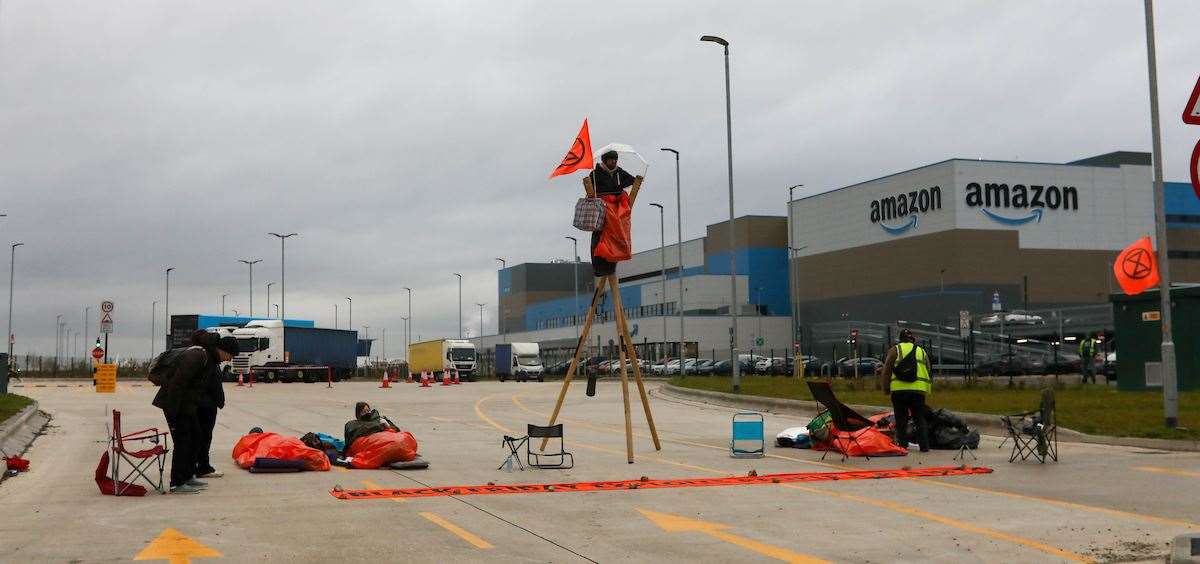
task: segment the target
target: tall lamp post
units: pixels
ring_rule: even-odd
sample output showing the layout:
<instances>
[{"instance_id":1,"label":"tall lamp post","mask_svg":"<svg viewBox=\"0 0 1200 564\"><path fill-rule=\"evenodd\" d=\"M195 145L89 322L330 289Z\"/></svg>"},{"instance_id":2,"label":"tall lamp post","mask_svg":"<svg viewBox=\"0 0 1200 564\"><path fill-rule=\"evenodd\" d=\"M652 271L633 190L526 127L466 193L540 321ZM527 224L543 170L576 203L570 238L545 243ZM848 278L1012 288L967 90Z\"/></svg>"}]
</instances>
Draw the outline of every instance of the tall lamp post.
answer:
<instances>
[{"instance_id":1,"label":"tall lamp post","mask_svg":"<svg viewBox=\"0 0 1200 564\"><path fill-rule=\"evenodd\" d=\"M23 243L18 242L11 245L10 254L10 288L8 304L8 314L6 338L8 355L5 373L0 378L0 393L7 393L8 381L9 374L14 363L13 358L13 349L14 341L12 327L14 282L15 262L15 249L20 246L23 246Z\"/></svg>"},{"instance_id":2,"label":"tall lamp post","mask_svg":"<svg viewBox=\"0 0 1200 564\"><path fill-rule=\"evenodd\" d=\"M156 308L158 301L154 300L152 303L152 323L150 345L151 345L150 354L150 359L153 360L156 348L155 344L156 324Z\"/></svg>"},{"instance_id":3,"label":"tall lamp post","mask_svg":"<svg viewBox=\"0 0 1200 564\"><path fill-rule=\"evenodd\" d=\"M274 282L268 282L266 285L266 293L267 291L266 302L268 307L268 311L266 313L266 317L269 318L271 317L271 313L270 309L271 305L271 301L270 294L271 288L274 284Z\"/></svg>"},{"instance_id":4,"label":"tall lamp post","mask_svg":"<svg viewBox=\"0 0 1200 564\"><path fill-rule=\"evenodd\" d=\"M480 325L479 340L480 338L479 350L483 350L484 319L484 313L485 303L477 303L480 309Z\"/></svg>"},{"instance_id":5,"label":"tall lamp post","mask_svg":"<svg viewBox=\"0 0 1200 564\"><path fill-rule=\"evenodd\" d=\"M787 225L788 231L788 245L789 249L788 256L789 296L791 314L791 328L790 335L792 342L792 351L794 356L799 342L798 333L798 314L797 310L798 296L798 286L793 265L794 255L792 250L795 246L792 204L794 200L794 190L803 187L803 183L788 187Z\"/></svg>"},{"instance_id":6,"label":"tall lamp post","mask_svg":"<svg viewBox=\"0 0 1200 564\"><path fill-rule=\"evenodd\" d=\"M575 237L569 236L564 237L573 242L573 254L574 286L574 309L572 313L573 324L575 328L577 341L579 337L578 313L579 309L579 304L578 300L579 296L578 273L579 269L578 241Z\"/></svg>"},{"instance_id":7,"label":"tall lamp post","mask_svg":"<svg viewBox=\"0 0 1200 564\"><path fill-rule=\"evenodd\" d=\"M504 336L505 332L504 329L504 319L505 319L503 307L503 296L498 294L498 302L497 307L498 311L497 330L501 337L501 342L505 341ZM506 268L506 260L500 256L495 259L501 263L501 274ZM498 286L499 284L499 274L498 276Z\"/></svg>"},{"instance_id":8,"label":"tall lamp post","mask_svg":"<svg viewBox=\"0 0 1200 564\"><path fill-rule=\"evenodd\" d=\"M62 348L61 343L62 323L61 319L62 315L60 314L56 316L56 337L55 360L55 365L56 371L60 362L61 350Z\"/></svg>"},{"instance_id":9,"label":"tall lamp post","mask_svg":"<svg viewBox=\"0 0 1200 564\"><path fill-rule=\"evenodd\" d=\"M249 291L248 314L249 317L253 317L253 265L259 262L262 262L262 259L247 260L245 259L239 259L239 262L246 264L249 268ZM268 298L268 304L269 302L269 296Z\"/></svg>"},{"instance_id":10,"label":"tall lamp post","mask_svg":"<svg viewBox=\"0 0 1200 564\"><path fill-rule=\"evenodd\" d=\"M225 317L226 307L226 299L229 294L225 293L221 295L221 315Z\"/></svg>"},{"instance_id":11,"label":"tall lamp post","mask_svg":"<svg viewBox=\"0 0 1200 564\"><path fill-rule=\"evenodd\" d=\"M404 321L404 338L405 344L404 359L407 363L408 359L408 352L407 347L409 331L409 324L408 326L409 317L401 317L401 320Z\"/></svg>"},{"instance_id":12,"label":"tall lamp post","mask_svg":"<svg viewBox=\"0 0 1200 564\"><path fill-rule=\"evenodd\" d=\"M286 314L286 295L285 272L285 245L286 239L298 235L298 233L281 234L272 232L268 234L279 238L281 245L281 278L280 285L281 287L280 296L279 318L282 320Z\"/></svg>"},{"instance_id":13,"label":"tall lamp post","mask_svg":"<svg viewBox=\"0 0 1200 564\"><path fill-rule=\"evenodd\" d=\"M459 273L453 273L458 279L458 301L459 305L458 310L458 317L459 339L463 338L462 309L462 275Z\"/></svg>"},{"instance_id":14,"label":"tall lamp post","mask_svg":"<svg viewBox=\"0 0 1200 564\"><path fill-rule=\"evenodd\" d=\"M662 148L659 150L675 154L676 176L677 216L677 227L678 279L679 293L677 303L680 330L679 335L679 343L680 357L684 357L684 293L682 233L682 222L680 176L680 151L670 148Z\"/></svg>"},{"instance_id":15,"label":"tall lamp post","mask_svg":"<svg viewBox=\"0 0 1200 564\"><path fill-rule=\"evenodd\" d=\"M82 329L85 343L90 342L88 338L89 336L90 307L84 307L84 316L83 327ZM153 330L151 334L153 336ZM84 356L87 357L86 353Z\"/></svg>"},{"instance_id":16,"label":"tall lamp post","mask_svg":"<svg viewBox=\"0 0 1200 564\"><path fill-rule=\"evenodd\" d=\"M729 195L729 227L730 279L731 287L730 291L731 339L731 356L732 386L734 393L740 392L740 362L737 354L738 348L738 312L736 271L736 240L734 228L734 195L732 149L731 105L730 84L729 42L717 36L704 35L699 40L703 42L711 42L722 46L724 53L726 106L727 138L728 189Z\"/></svg>"},{"instance_id":17,"label":"tall lamp post","mask_svg":"<svg viewBox=\"0 0 1200 564\"><path fill-rule=\"evenodd\" d=\"M347 300L349 305L348 318L348 328L353 328L352 307L353 301L351 297L345 297Z\"/></svg>"},{"instance_id":18,"label":"tall lamp post","mask_svg":"<svg viewBox=\"0 0 1200 564\"><path fill-rule=\"evenodd\" d=\"M406 329L405 356L406 361L409 360L408 354L408 348L410 344L411 333L412 303L412 289L409 287L402 288L408 292L408 305L407 309L408 316L405 321L408 325L408 329Z\"/></svg>"},{"instance_id":19,"label":"tall lamp post","mask_svg":"<svg viewBox=\"0 0 1200 564\"><path fill-rule=\"evenodd\" d=\"M1156 235L1158 250L1157 263L1160 275L1160 322L1162 334L1161 345L1161 368L1165 426L1175 429L1178 425L1178 397L1175 346L1173 341L1172 326L1171 286L1164 190L1161 139L1158 99L1156 57L1152 0L1144 0L1148 69L1149 92L1151 116L1153 171Z\"/></svg>"},{"instance_id":20,"label":"tall lamp post","mask_svg":"<svg viewBox=\"0 0 1200 564\"><path fill-rule=\"evenodd\" d=\"M333 304L335 316L334 323L334 329L337 329L339 325L338 324L338 304L336 303L334 304Z\"/></svg>"},{"instance_id":21,"label":"tall lamp post","mask_svg":"<svg viewBox=\"0 0 1200 564\"><path fill-rule=\"evenodd\" d=\"M165 270L165 287L164 310L164 322L165 340L164 351L170 350L171 346L170 338L171 334L170 325L169 302L170 278L170 273L176 268L170 267Z\"/></svg>"},{"instance_id":22,"label":"tall lamp post","mask_svg":"<svg viewBox=\"0 0 1200 564\"><path fill-rule=\"evenodd\" d=\"M666 345L668 340L667 333L667 315L665 306L666 302L666 279L667 275L665 267L665 211L663 206L658 203L649 203L650 206L658 208L660 212L660 251L661 273L661 288L662 302L660 305L663 324L663 348L665 353ZM679 354L679 359L685 356L681 348Z\"/></svg>"}]
</instances>

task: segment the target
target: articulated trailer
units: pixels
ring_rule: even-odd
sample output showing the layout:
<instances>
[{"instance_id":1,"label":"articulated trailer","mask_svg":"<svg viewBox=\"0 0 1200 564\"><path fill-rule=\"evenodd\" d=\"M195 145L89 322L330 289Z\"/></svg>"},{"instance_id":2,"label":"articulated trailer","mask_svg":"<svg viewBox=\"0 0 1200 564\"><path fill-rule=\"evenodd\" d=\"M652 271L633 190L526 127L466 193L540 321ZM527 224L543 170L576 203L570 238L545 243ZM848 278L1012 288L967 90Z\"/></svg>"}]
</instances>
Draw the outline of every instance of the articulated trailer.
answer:
<instances>
[{"instance_id":1,"label":"articulated trailer","mask_svg":"<svg viewBox=\"0 0 1200 564\"><path fill-rule=\"evenodd\" d=\"M239 342L239 353L232 361L233 372L248 377L252 371L256 381L277 382L302 381L308 383L331 379L336 381L350 378L356 370L359 351L359 340L356 331L310 327L287 327L279 320L253 320L232 333Z\"/></svg>"}]
</instances>

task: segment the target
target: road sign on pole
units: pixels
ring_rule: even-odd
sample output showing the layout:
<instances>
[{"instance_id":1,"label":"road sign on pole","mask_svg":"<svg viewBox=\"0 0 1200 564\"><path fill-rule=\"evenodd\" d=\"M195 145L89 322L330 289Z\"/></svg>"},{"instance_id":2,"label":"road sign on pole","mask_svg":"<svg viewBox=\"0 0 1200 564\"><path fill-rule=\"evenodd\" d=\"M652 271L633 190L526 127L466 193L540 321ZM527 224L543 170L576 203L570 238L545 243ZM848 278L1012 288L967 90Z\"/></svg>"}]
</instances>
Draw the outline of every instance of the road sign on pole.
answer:
<instances>
[{"instance_id":1,"label":"road sign on pole","mask_svg":"<svg viewBox=\"0 0 1200 564\"><path fill-rule=\"evenodd\" d=\"M94 359L98 361L102 359L104 355L104 349L98 346L91 350L91 355Z\"/></svg>"},{"instance_id":2,"label":"road sign on pole","mask_svg":"<svg viewBox=\"0 0 1200 564\"><path fill-rule=\"evenodd\" d=\"M1002 311L1002 305L1000 295L997 289L996 291L993 292L992 299L992 310L997 312Z\"/></svg>"},{"instance_id":3,"label":"road sign on pole","mask_svg":"<svg viewBox=\"0 0 1200 564\"><path fill-rule=\"evenodd\" d=\"M100 332L107 335L113 332L113 321L111 313L114 309L114 302L106 300L101 303L101 311L103 312L100 321Z\"/></svg>"},{"instance_id":4,"label":"road sign on pole","mask_svg":"<svg viewBox=\"0 0 1200 564\"><path fill-rule=\"evenodd\" d=\"M959 315L959 320L960 338L964 339L969 338L971 322L971 315L969 311L965 310L960 310Z\"/></svg>"},{"instance_id":5,"label":"road sign on pole","mask_svg":"<svg viewBox=\"0 0 1200 564\"><path fill-rule=\"evenodd\" d=\"M1200 78L1198 78L1183 112L1182 117L1183 122L1187 124L1200 125Z\"/></svg>"}]
</instances>

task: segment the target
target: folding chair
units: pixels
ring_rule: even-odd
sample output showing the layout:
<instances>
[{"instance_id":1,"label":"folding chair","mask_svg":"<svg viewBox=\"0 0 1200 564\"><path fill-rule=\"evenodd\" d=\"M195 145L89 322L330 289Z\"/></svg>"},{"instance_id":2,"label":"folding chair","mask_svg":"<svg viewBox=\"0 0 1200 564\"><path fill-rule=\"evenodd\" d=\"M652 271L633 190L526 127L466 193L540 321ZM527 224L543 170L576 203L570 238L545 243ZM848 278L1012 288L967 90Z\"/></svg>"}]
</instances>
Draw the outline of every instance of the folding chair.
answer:
<instances>
[{"instance_id":1,"label":"folding chair","mask_svg":"<svg viewBox=\"0 0 1200 564\"><path fill-rule=\"evenodd\" d=\"M842 403L836 397L829 383L818 381L808 381L807 384L815 400L826 408L829 413L834 426L839 433L831 433L831 445L842 454L842 462L848 458L847 451L851 443L859 446L861 450L865 451L858 442L854 433L863 429L875 426L873 422ZM826 449L821 458L822 461L830 450ZM845 432L844 437L838 435ZM865 455L868 461L871 458Z\"/></svg>"},{"instance_id":2,"label":"folding chair","mask_svg":"<svg viewBox=\"0 0 1200 564\"><path fill-rule=\"evenodd\" d=\"M121 431L121 411L112 410L112 426L109 438L109 450L111 454L111 475L114 482L114 495L120 496L139 477L161 494L166 492L164 479L166 456L169 451L167 439L169 432L160 432L158 428L149 428L126 434ZM140 450L130 450L126 443L138 443L140 447L148 444L153 446ZM123 461L132 468L122 474L121 467ZM152 478L152 472L157 465L158 475L157 481Z\"/></svg>"},{"instance_id":3,"label":"folding chair","mask_svg":"<svg viewBox=\"0 0 1200 564\"><path fill-rule=\"evenodd\" d=\"M507 447L508 451L506 457L497 470L503 469L507 466L507 471L511 471L514 464L522 471L524 471L524 467L521 460L519 450L523 444L529 442L529 436L519 438L505 435L502 441L502 446Z\"/></svg>"},{"instance_id":4,"label":"folding chair","mask_svg":"<svg viewBox=\"0 0 1200 564\"><path fill-rule=\"evenodd\" d=\"M527 424L527 436L525 437L526 461L529 466L542 469L568 469L573 468L573 455L565 450L565 444L563 432L563 426L561 423L549 427ZM543 439L541 438L558 439L558 447L557 452L547 451L534 452L531 446L533 439ZM542 463L542 457L552 460L557 459L557 463Z\"/></svg>"},{"instance_id":5,"label":"folding chair","mask_svg":"<svg viewBox=\"0 0 1200 564\"><path fill-rule=\"evenodd\" d=\"M740 412L734 414L732 418L732 437L730 443L730 456L736 458L762 458L765 454L764 421L762 414L754 412ZM749 443L749 447L743 448L738 441Z\"/></svg>"},{"instance_id":6,"label":"folding chair","mask_svg":"<svg viewBox=\"0 0 1200 564\"><path fill-rule=\"evenodd\" d=\"M1002 416L1001 421L1007 435L1004 441L1013 440L1013 446L1009 462L1015 462L1018 458L1024 462L1031 456L1044 464L1047 457L1056 462L1058 461L1057 450L1058 445L1057 437L1056 403L1053 389L1047 388L1042 390L1040 405L1038 410Z\"/></svg>"}]
</instances>

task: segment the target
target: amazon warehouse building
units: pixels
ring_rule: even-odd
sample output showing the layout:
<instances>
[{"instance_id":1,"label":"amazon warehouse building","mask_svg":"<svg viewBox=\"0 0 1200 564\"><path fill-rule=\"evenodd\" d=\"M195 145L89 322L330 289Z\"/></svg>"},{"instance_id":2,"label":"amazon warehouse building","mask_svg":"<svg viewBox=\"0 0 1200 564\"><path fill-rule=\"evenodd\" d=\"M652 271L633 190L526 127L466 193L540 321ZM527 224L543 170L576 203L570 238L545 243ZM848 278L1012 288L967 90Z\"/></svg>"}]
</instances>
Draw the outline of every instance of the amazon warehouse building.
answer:
<instances>
[{"instance_id":1,"label":"amazon warehouse building","mask_svg":"<svg viewBox=\"0 0 1200 564\"><path fill-rule=\"evenodd\" d=\"M791 343L792 305L803 350L824 360L849 355L848 334L859 334L858 354L876 356L898 326L910 325L921 339L958 338L960 312L968 311L977 329L997 333L995 311L1027 310L1039 323L1004 328L1007 335L1051 342L1097 332L1111 333L1114 325L1109 296L1119 290L1111 269L1117 253L1144 235L1155 236L1151 163L1149 153L1116 152L1066 163L1046 163L951 159L797 199L779 216L743 216L734 221L735 249L728 249L728 221L708 226L704 237L682 242L682 265L678 245L667 245L664 258L653 241L634 242L642 251L618 267L623 303L642 357L677 356L680 306L685 314L684 340L687 356L729 358L729 252L737 254L738 349L766 356L785 356ZM576 331L589 304L594 285L586 255L579 265L579 300L574 299L574 264L569 261L515 265L500 272L501 334L483 337L485 355L498 342L540 342L553 359L574 348ZM1200 204L1189 183L1167 182L1166 201L1172 276L1177 283L1200 283ZM616 331L607 299L588 343L590 354L607 354ZM974 349L979 358L998 352Z\"/></svg>"}]
</instances>

